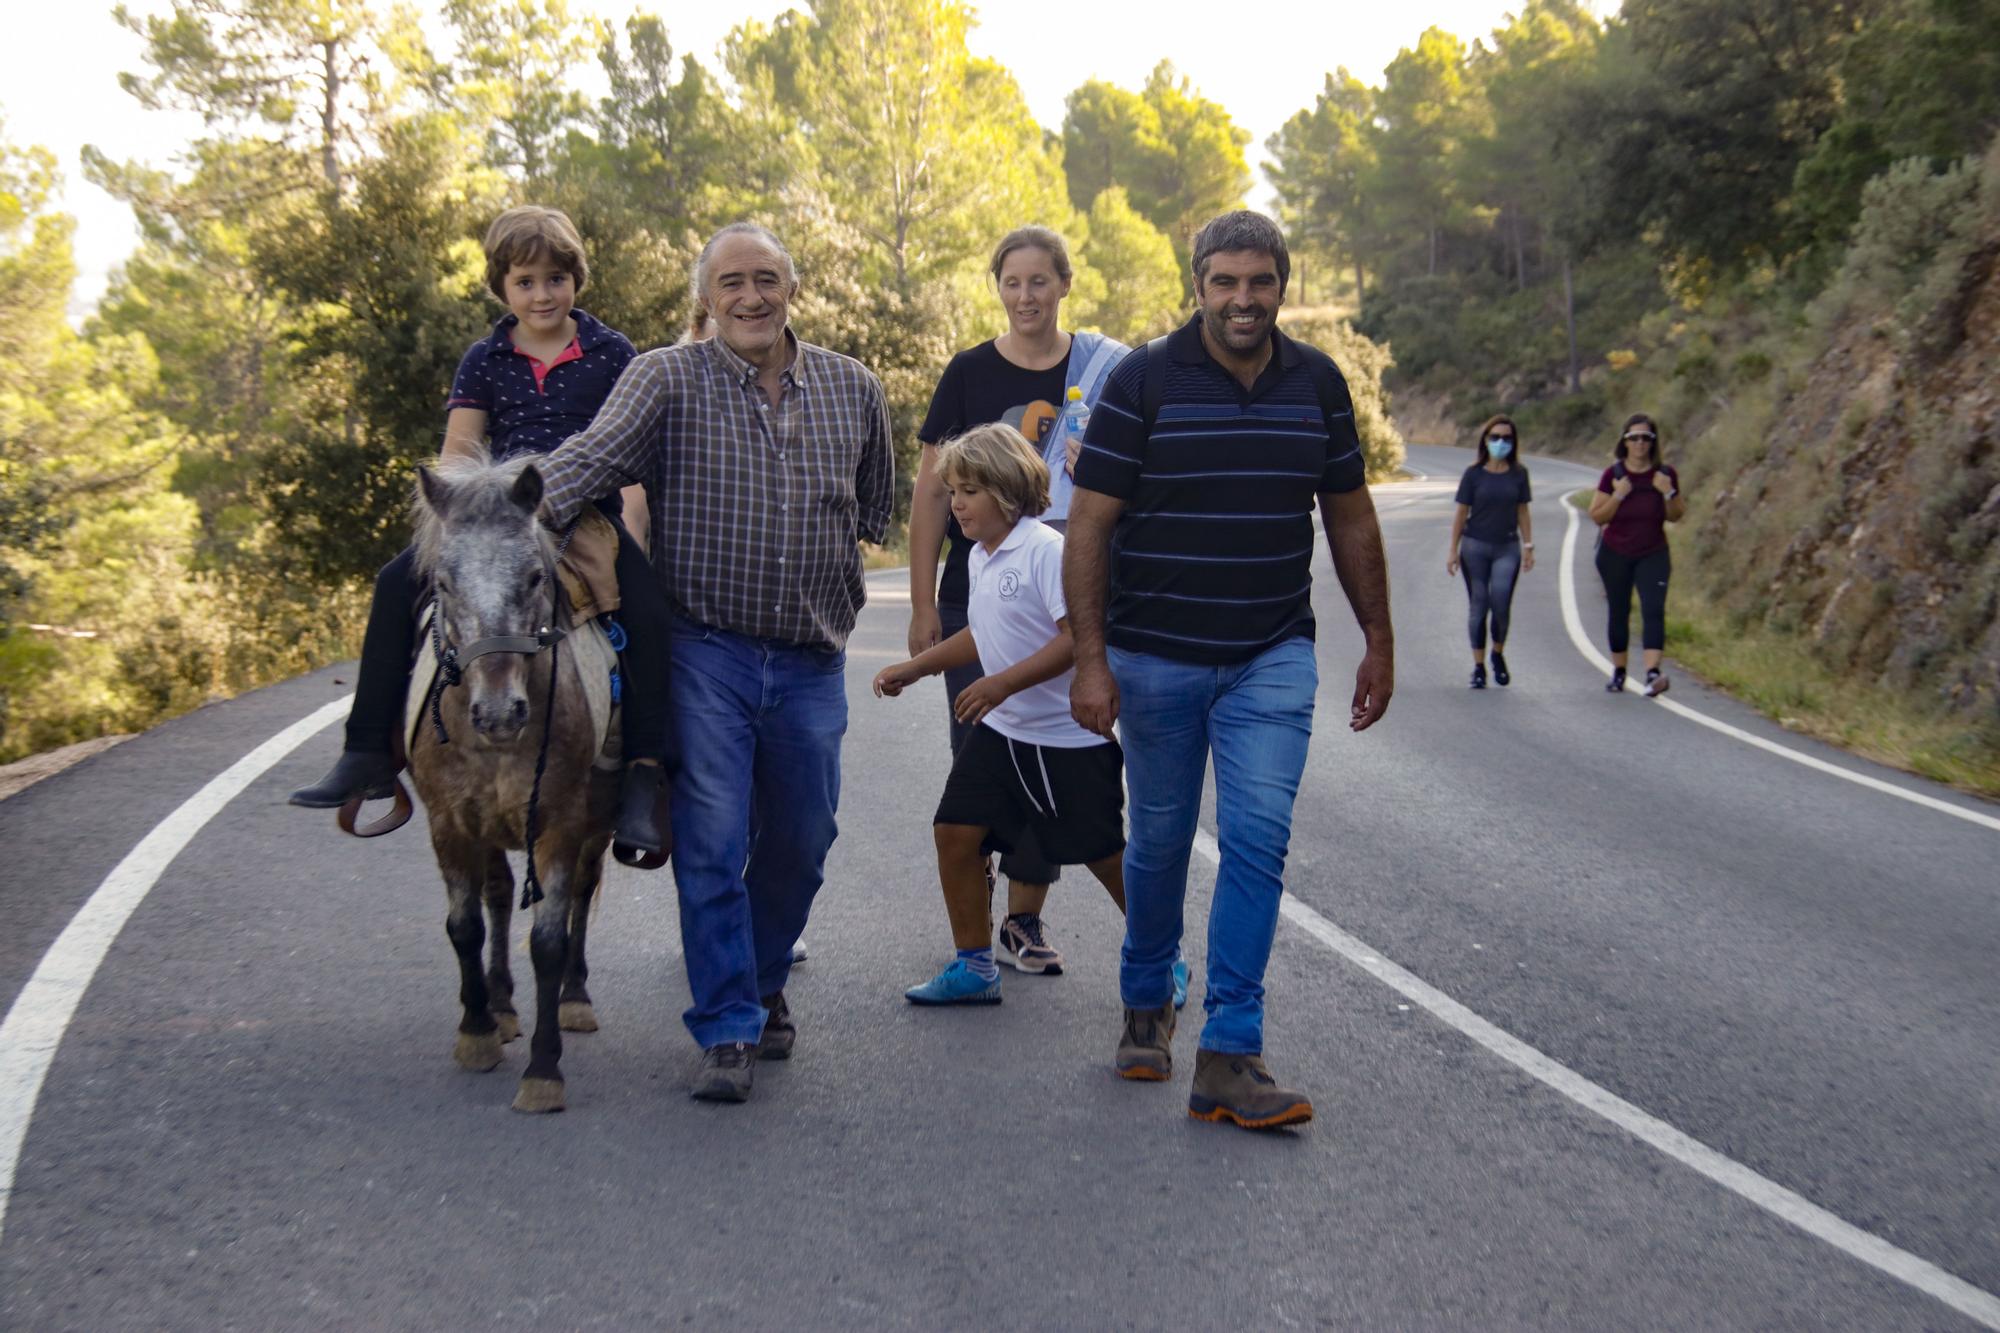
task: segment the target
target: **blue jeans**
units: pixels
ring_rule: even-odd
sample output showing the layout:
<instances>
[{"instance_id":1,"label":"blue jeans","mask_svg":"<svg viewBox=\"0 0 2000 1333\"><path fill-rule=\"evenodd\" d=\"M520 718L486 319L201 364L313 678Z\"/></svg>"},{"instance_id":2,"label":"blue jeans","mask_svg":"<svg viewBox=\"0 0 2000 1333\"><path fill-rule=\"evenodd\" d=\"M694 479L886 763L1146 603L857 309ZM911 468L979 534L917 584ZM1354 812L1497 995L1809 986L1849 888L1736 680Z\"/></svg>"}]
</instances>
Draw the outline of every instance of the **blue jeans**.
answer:
<instances>
[{"instance_id":1,"label":"blue jeans","mask_svg":"<svg viewBox=\"0 0 2000 1333\"><path fill-rule=\"evenodd\" d=\"M1127 1007L1159 1009L1172 995L1171 969L1182 934L1187 874L1209 756L1214 758L1220 863L1210 912L1202 1048L1236 1054L1262 1053L1263 979L1276 931L1293 806L1308 750L1318 677L1312 640L1294 637L1243 663L1217 667L1184 663L1114 648L1107 655L1120 695L1119 730L1125 750L1130 809L1129 839L1124 861L1128 924L1121 955L1120 988Z\"/></svg>"},{"instance_id":2,"label":"blue jeans","mask_svg":"<svg viewBox=\"0 0 2000 1333\"><path fill-rule=\"evenodd\" d=\"M793 948L822 882L825 857L837 834L841 742L848 722L843 652L751 638L674 617L670 705L683 763L672 791L673 853L685 963L693 1002L682 1018L701 1046L759 1041L767 1014L759 999L785 987Z\"/></svg>"}]
</instances>

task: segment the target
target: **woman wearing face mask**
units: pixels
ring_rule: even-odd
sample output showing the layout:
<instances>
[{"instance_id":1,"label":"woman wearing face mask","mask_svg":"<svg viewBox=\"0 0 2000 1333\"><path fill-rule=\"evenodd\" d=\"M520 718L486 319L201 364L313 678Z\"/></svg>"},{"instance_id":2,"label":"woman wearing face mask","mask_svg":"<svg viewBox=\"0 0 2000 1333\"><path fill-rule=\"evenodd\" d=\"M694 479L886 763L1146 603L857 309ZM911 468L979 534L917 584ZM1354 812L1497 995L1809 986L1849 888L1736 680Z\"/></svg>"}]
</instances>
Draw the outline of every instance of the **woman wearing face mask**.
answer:
<instances>
[{"instance_id":1,"label":"woman wearing face mask","mask_svg":"<svg viewBox=\"0 0 2000 1333\"><path fill-rule=\"evenodd\" d=\"M1665 643L1664 610L1671 569L1665 524L1679 521L1687 510L1676 471L1661 460L1657 424L1644 413L1629 417L1615 450L1615 463L1602 474L1588 513L1601 529L1595 563L1605 586L1608 608L1608 635L1614 672L1605 689L1612 693L1624 691L1627 671L1631 595L1636 588L1641 606L1643 655L1646 672L1645 694L1650 697L1666 692L1670 683L1660 666Z\"/></svg>"},{"instance_id":2,"label":"woman wearing face mask","mask_svg":"<svg viewBox=\"0 0 2000 1333\"><path fill-rule=\"evenodd\" d=\"M1469 633L1473 663L1469 687L1483 690L1487 685L1486 647L1490 622L1493 683L1505 687L1512 681L1504 655L1516 578L1534 567L1529 474L1517 455L1518 431L1513 420L1497 414L1480 427L1474 464L1465 471L1458 488L1446 569L1449 575L1463 574L1469 594Z\"/></svg>"},{"instance_id":3,"label":"woman wearing face mask","mask_svg":"<svg viewBox=\"0 0 2000 1333\"><path fill-rule=\"evenodd\" d=\"M907 644L912 659L966 627L970 542L949 514L946 489L935 467L940 444L975 427L996 422L1014 426L1042 456L1051 476L1051 502L1040 517L1058 530L1065 524L1075 453L1059 424L1069 389L1080 389L1085 405L1094 405L1108 375L1128 348L1099 334L1063 331L1059 323L1060 305L1070 291L1073 268L1064 238L1049 228L1029 225L1008 233L995 249L990 268L1009 327L1000 336L957 354L945 369L918 434L922 447L911 503L910 532L912 613ZM1044 861L1028 837L1000 865L1009 878L1008 913L1001 929L1001 960L1025 972L1060 974L1061 954L1046 941L1040 913L1056 869ZM947 707L981 676L977 663L945 673ZM950 724L954 756L971 730L953 717ZM937 553L948 538L949 548L940 580Z\"/></svg>"}]
</instances>

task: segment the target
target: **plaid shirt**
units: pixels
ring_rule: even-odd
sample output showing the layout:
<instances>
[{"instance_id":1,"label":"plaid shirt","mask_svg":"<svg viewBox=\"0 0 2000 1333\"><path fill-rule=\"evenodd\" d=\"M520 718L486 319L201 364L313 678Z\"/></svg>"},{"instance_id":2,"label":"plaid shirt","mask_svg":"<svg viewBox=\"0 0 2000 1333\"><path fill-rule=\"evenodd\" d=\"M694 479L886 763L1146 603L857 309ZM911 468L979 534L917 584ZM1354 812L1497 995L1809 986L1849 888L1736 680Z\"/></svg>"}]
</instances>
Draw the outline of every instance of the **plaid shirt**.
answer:
<instances>
[{"instance_id":1,"label":"plaid shirt","mask_svg":"<svg viewBox=\"0 0 2000 1333\"><path fill-rule=\"evenodd\" d=\"M649 491L653 558L675 607L693 620L746 636L842 649L866 598L857 538L881 541L892 511L894 480L888 410L880 381L857 361L796 339L787 333L796 351L776 407L757 384L756 369L717 338L646 352L633 360L590 425L538 463L547 484L545 506L554 520L565 524L589 500L625 485L643 483Z\"/></svg>"}]
</instances>

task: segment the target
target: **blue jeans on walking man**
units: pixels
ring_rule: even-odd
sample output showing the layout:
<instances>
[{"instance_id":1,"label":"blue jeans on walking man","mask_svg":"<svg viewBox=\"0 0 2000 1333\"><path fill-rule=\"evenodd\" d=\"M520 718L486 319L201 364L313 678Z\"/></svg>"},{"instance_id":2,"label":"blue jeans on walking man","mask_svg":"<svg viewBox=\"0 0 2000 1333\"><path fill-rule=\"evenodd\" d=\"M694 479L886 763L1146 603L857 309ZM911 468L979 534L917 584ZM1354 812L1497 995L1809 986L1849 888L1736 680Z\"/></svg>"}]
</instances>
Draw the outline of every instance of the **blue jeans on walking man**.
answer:
<instances>
[{"instance_id":1,"label":"blue jeans on walking man","mask_svg":"<svg viewBox=\"0 0 2000 1333\"><path fill-rule=\"evenodd\" d=\"M783 989L837 829L841 742L848 723L843 651L754 639L675 617L671 704L683 766L673 789L674 873L678 890L683 951L692 999L683 1021L702 1048L760 1041L767 1013L760 1000Z\"/></svg>"},{"instance_id":2,"label":"blue jeans on walking man","mask_svg":"<svg viewBox=\"0 0 2000 1333\"><path fill-rule=\"evenodd\" d=\"M1233 1054L1262 1054L1263 975L1275 937L1294 802L1305 765L1318 681L1313 640L1295 636L1242 663L1224 666L1195 665L1110 647L1107 660L1119 691L1119 729L1126 756L1130 835L1124 860L1127 917L1119 980L1124 1005L1136 1009L1158 1009L1172 996L1171 969L1182 937L1187 874L1209 758L1214 758L1220 860L1209 918L1202 1048Z\"/></svg>"}]
</instances>

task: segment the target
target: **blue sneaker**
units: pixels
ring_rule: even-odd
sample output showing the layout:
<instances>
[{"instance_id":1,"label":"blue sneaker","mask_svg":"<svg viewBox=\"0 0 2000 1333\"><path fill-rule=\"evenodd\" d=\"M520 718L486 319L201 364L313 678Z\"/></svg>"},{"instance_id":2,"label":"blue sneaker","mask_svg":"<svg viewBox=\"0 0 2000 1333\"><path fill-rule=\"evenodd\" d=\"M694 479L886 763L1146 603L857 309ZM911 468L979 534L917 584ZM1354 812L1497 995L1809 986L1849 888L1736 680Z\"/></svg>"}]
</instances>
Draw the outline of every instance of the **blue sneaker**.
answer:
<instances>
[{"instance_id":1,"label":"blue sneaker","mask_svg":"<svg viewBox=\"0 0 2000 1333\"><path fill-rule=\"evenodd\" d=\"M999 1004L1002 1000L1000 982L997 976L990 982L983 980L961 959L955 959L951 964L930 981L905 991L906 1000L920 1005L975 1004Z\"/></svg>"},{"instance_id":2,"label":"blue sneaker","mask_svg":"<svg viewBox=\"0 0 2000 1333\"><path fill-rule=\"evenodd\" d=\"M1173 991L1173 1003L1176 1010L1184 1008L1188 998L1191 978L1191 967L1183 958L1176 957L1172 967Z\"/></svg>"}]
</instances>

